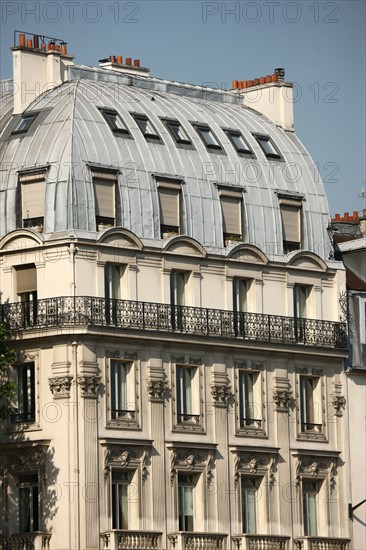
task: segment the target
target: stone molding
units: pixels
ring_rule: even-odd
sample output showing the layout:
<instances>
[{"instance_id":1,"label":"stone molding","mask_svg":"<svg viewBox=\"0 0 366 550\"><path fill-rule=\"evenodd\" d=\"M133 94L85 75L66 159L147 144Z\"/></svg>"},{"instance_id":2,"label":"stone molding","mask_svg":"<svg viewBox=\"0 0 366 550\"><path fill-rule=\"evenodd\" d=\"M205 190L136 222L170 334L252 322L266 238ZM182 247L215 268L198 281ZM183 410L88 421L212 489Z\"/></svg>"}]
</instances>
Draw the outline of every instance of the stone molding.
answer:
<instances>
[{"instance_id":1,"label":"stone molding","mask_svg":"<svg viewBox=\"0 0 366 550\"><path fill-rule=\"evenodd\" d=\"M70 398L70 394L71 386L73 378L72 376L56 376L48 379L50 389L53 395L54 399L66 399Z\"/></svg>"}]
</instances>

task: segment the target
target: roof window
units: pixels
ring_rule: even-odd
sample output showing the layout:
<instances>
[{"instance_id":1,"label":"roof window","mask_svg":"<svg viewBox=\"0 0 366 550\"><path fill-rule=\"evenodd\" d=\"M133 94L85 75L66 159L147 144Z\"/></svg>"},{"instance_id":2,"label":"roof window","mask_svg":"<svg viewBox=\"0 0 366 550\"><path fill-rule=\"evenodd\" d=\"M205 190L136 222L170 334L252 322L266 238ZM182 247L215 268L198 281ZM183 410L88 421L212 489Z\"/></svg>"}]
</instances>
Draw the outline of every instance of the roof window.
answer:
<instances>
[{"instance_id":1,"label":"roof window","mask_svg":"<svg viewBox=\"0 0 366 550\"><path fill-rule=\"evenodd\" d=\"M256 135L253 137L255 137L265 155L268 159L282 159L282 157L280 153L272 141L269 136Z\"/></svg>"},{"instance_id":2,"label":"roof window","mask_svg":"<svg viewBox=\"0 0 366 550\"><path fill-rule=\"evenodd\" d=\"M166 120L162 120L167 127L170 133L177 144L186 145L191 145L192 143L186 132L178 120Z\"/></svg>"},{"instance_id":3,"label":"roof window","mask_svg":"<svg viewBox=\"0 0 366 550\"><path fill-rule=\"evenodd\" d=\"M236 130L228 129L223 129L229 138L236 151L240 155L246 156L248 155L253 156L253 152L245 140L240 131Z\"/></svg>"},{"instance_id":4,"label":"roof window","mask_svg":"<svg viewBox=\"0 0 366 550\"><path fill-rule=\"evenodd\" d=\"M32 123L36 117L38 113L32 113L30 114L22 115L17 124L15 128L12 132L12 134L24 133L27 132Z\"/></svg>"},{"instance_id":5,"label":"roof window","mask_svg":"<svg viewBox=\"0 0 366 550\"><path fill-rule=\"evenodd\" d=\"M146 115L140 114L132 114L132 118L133 117L142 133L147 140L162 141L158 133L155 128Z\"/></svg>"},{"instance_id":6,"label":"roof window","mask_svg":"<svg viewBox=\"0 0 366 550\"><path fill-rule=\"evenodd\" d=\"M118 134L129 135L130 133L127 127L120 116L117 112L113 110L101 109L101 113L102 113L110 128L114 133Z\"/></svg>"},{"instance_id":7,"label":"roof window","mask_svg":"<svg viewBox=\"0 0 366 550\"><path fill-rule=\"evenodd\" d=\"M203 142L209 150L215 150L216 152L223 151L223 149L220 143L212 131L209 126L198 124L193 124L193 125Z\"/></svg>"}]
</instances>

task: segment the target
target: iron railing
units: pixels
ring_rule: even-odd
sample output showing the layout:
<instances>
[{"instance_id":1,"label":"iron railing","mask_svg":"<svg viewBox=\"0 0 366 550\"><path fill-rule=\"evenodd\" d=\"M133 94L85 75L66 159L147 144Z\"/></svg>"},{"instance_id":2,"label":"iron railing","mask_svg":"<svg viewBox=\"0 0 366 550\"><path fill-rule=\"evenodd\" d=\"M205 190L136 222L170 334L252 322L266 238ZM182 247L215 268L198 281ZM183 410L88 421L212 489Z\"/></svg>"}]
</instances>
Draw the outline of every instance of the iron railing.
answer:
<instances>
[{"instance_id":1,"label":"iron railing","mask_svg":"<svg viewBox=\"0 0 366 550\"><path fill-rule=\"evenodd\" d=\"M299 319L277 315L254 313L239 313L233 311L158 303L113 299L85 296L76 297L58 297L42 299L32 302L7 303L0 305L0 322L4 322L11 331L23 330L35 328L45 328L90 325L149 331L158 331L162 333L179 333L209 337L234 338L260 342L338 348L347 348L346 323L314 319Z\"/></svg>"}]
</instances>

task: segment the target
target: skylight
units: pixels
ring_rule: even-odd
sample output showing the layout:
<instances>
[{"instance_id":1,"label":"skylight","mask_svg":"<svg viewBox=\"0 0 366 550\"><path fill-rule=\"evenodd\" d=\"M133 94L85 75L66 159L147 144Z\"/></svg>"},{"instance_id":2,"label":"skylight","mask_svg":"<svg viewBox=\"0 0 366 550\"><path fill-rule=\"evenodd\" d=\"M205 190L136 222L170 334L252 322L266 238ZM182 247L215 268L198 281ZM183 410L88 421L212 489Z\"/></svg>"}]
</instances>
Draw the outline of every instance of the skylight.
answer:
<instances>
[{"instance_id":1,"label":"skylight","mask_svg":"<svg viewBox=\"0 0 366 550\"><path fill-rule=\"evenodd\" d=\"M204 125L193 125L204 143L208 149L214 149L218 151L222 151L222 147L215 135L209 127Z\"/></svg>"},{"instance_id":2,"label":"skylight","mask_svg":"<svg viewBox=\"0 0 366 550\"><path fill-rule=\"evenodd\" d=\"M120 116L116 111L112 110L103 110L105 109L101 110L101 111L105 119L113 132L116 133L127 135L129 134L129 131L127 127L124 123Z\"/></svg>"},{"instance_id":3,"label":"skylight","mask_svg":"<svg viewBox=\"0 0 366 550\"><path fill-rule=\"evenodd\" d=\"M146 115L140 114L132 114L133 117L137 123L141 131L145 138L148 138L156 140L160 140L160 137L156 130Z\"/></svg>"},{"instance_id":4,"label":"skylight","mask_svg":"<svg viewBox=\"0 0 366 550\"><path fill-rule=\"evenodd\" d=\"M266 157L270 159L282 159L281 155L273 143L269 136L264 136L256 135L255 137Z\"/></svg>"},{"instance_id":5,"label":"skylight","mask_svg":"<svg viewBox=\"0 0 366 550\"><path fill-rule=\"evenodd\" d=\"M36 117L38 113L32 113L30 114L22 115L15 128L12 133L12 134L23 133L27 132L32 123Z\"/></svg>"},{"instance_id":6,"label":"skylight","mask_svg":"<svg viewBox=\"0 0 366 550\"><path fill-rule=\"evenodd\" d=\"M224 129L225 132L228 136L231 142L236 150L238 154L247 155L253 155L253 153L249 146L243 137L240 131L228 129Z\"/></svg>"}]
</instances>

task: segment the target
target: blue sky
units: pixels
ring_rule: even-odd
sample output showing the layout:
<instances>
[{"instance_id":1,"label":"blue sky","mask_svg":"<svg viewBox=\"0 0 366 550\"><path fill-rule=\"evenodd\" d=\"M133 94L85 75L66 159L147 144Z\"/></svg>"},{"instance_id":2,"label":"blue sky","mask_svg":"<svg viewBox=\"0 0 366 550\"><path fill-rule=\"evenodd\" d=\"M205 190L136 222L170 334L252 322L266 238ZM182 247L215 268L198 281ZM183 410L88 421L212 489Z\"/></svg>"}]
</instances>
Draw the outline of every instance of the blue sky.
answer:
<instances>
[{"instance_id":1,"label":"blue sky","mask_svg":"<svg viewBox=\"0 0 366 550\"><path fill-rule=\"evenodd\" d=\"M366 198L360 197L362 189L366 190L365 160L365 65L365 14L366 2L349 0L333 1L322 0L214 1L183 0L106 1L19 1L3 0L1 4L1 78L10 78L12 74L10 47L13 43L13 32L17 29L65 39L76 63L96 66L101 58L115 54L140 59L143 66L150 67L153 76L186 82L230 87L232 79L243 80L271 74L276 67L285 67L287 80L296 83L295 126L297 133L319 167L328 197L331 213L366 209Z\"/></svg>"}]
</instances>

